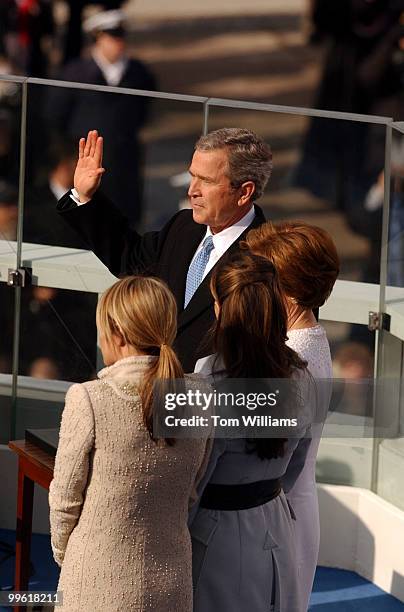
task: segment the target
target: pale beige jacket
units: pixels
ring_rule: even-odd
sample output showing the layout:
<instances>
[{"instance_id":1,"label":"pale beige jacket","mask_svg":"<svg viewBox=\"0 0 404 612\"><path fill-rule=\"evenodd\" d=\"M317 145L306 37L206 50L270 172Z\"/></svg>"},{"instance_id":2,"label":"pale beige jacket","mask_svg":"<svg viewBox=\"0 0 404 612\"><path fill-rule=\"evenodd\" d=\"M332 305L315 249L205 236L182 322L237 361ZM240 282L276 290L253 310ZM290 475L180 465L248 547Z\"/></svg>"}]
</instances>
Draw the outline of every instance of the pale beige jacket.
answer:
<instances>
[{"instance_id":1,"label":"pale beige jacket","mask_svg":"<svg viewBox=\"0 0 404 612\"><path fill-rule=\"evenodd\" d=\"M74 385L69 389L63 414L54 474L49 493L52 548L56 562L62 566L58 589L63 591L64 605L59 609L70 612L107 612L119 611L192 612L191 545L187 525L188 505L198 479L205 469L210 449L205 440L178 440L174 446L155 445L143 424L140 399L136 387L153 357L128 357L101 371L98 380Z\"/></svg>"}]
</instances>

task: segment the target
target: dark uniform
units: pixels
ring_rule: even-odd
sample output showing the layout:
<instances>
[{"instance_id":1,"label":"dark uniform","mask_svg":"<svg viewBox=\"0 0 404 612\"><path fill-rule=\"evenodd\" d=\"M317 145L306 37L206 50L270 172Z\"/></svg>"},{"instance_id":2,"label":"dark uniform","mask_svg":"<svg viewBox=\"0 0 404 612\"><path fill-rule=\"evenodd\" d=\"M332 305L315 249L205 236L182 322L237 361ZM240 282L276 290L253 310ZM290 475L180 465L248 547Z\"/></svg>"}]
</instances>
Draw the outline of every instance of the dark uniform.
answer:
<instances>
[{"instance_id":1,"label":"dark uniform","mask_svg":"<svg viewBox=\"0 0 404 612\"><path fill-rule=\"evenodd\" d=\"M54 87L50 91L47 117L53 128L58 134L75 139L85 136L90 129L97 129L105 139L107 146L103 164L107 171L103 178L103 191L123 206L122 210L133 225L139 222L141 214L142 175L141 171L143 158L142 147L138 138L138 132L146 121L150 99L142 97ZM66 66L61 75L61 80L102 85L108 85L100 68L92 58L75 60ZM132 89L155 90L156 84L153 76L142 62L129 58L127 66L118 86Z\"/></svg>"}]
</instances>

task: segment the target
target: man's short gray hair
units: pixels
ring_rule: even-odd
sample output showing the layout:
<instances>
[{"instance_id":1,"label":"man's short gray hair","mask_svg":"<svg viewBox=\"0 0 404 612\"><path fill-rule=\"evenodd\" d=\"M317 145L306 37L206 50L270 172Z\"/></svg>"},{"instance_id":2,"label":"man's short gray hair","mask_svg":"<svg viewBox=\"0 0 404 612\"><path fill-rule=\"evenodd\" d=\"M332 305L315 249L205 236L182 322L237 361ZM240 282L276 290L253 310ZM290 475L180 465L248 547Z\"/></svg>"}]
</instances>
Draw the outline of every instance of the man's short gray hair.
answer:
<instances>
[{"instance_id":1,"label":"man's short gray hair","mask_svg":"<svg viewBox=\"0 0 404 612\"><path fill-rule=\"evenodd\" d=\"M228 153L229 171L229 177L231 184L234 188L240 187L244 182L251 181L255 183L255 191L252 197L252 201L258 199L263 193L272 171L272 154L271 149L268 144L252 131L241 128L223 128L211 132L204 136L201 136L195 145L195 149L199 151L208 151L220 149L226 149Z\"/></svg>"}]
</instances>

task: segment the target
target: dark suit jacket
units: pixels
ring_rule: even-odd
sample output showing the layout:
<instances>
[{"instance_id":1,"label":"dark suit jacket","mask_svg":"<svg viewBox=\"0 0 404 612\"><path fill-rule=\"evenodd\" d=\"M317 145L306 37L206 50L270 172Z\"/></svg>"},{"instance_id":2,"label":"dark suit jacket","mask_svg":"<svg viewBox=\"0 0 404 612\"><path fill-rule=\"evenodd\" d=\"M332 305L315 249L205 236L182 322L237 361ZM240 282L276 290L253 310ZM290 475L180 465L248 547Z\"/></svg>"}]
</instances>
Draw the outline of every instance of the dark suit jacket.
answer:
<instances>
[{"instance_id":1,"label":"dark suit jacket","mask_svg":"<svg viewBox=\"0 0 404 612\"><path fill-rule=\"evenodd\" d=\"M206 226L194 223L191 210L180 211L159 231L148 232L142 236L129 228L127 220L110 201L99 193L87 204L77 207L70 197L68 192L58 203L58 209L68 223L77 230L84 239L88 246L115 276L142 273L152 274L164 280L168 285L176 298L178 309L178 332L175 346L185 371L192 372L197 359L212 352L212 347L202 345L215 319L212 297L209 288L209 284L212 272L208 273L198 288L185 310L183 306L187 273L192 258L206 231ZM244 238L248 230L265 222L265 218L261 209L255 205L256 215L251 225L230 247L226 253L237 251L239 241Z\"/></svg>"},{"instance_id":2,"label":"dark suit jacket","mask_svg":"<svg viewBox=\"0 0 404 612\"><path fill-rule=\"evenodd\" d=\"M32 187L27 190L25 198L24 213L24 230L23 232L24 242L81 249L86 249L87 247L83 240L76 231L68 226L57 212L55 208L57 200L48 183L36 187Z\"/></svg>"}]
</instances>

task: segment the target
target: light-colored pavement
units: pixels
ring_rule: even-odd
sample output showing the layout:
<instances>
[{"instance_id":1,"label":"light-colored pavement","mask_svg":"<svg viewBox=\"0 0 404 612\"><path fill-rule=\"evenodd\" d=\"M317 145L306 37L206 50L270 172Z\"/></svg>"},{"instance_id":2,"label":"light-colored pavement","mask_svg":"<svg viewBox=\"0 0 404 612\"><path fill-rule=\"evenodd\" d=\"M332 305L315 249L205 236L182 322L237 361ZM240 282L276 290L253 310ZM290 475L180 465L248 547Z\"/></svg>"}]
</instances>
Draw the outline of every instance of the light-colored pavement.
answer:
<instances>
[{"instance_id":1,"label":"light-colored pavement","mask_svg":"<svg viewBox=\"0 0 404 612\"><path fill-rule=\"evenodd\" d=\"M129 0L125 6L130 18L146 19L164 19L199 18L217 16L251 15L289 13L304 13L307 5L307 0L205 0L201 1L193 0Z\"/></svg>"}]
</instances>

